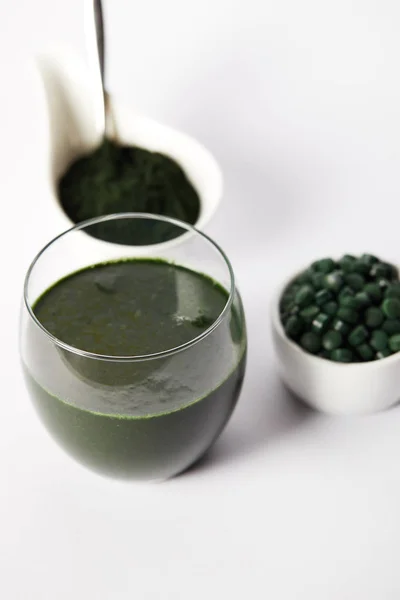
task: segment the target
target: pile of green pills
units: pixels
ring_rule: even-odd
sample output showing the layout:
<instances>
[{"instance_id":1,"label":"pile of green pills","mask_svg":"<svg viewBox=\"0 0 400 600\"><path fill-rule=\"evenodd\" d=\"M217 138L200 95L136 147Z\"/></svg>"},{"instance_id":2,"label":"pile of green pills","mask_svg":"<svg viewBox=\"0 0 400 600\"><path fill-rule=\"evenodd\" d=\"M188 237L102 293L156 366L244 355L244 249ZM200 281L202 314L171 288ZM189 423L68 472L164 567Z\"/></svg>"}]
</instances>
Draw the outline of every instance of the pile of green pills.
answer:
<instances>
[{"instance_id":1,"label":"pile of green pills","mask_svg":"<svg viewBox=\"0 0 400 600\"><path fill-rule=\"evenodd\" d=\"M370 361L387 357L400 351L400 284L398 271L393 265L385 262L370 254L364 254L359 257L346 255L337 261L327 258L316 261L289 284L283 293L280 302L280 316L286 335L306 351L323 358L345 363Z\"/></svg>"}]
</instances>

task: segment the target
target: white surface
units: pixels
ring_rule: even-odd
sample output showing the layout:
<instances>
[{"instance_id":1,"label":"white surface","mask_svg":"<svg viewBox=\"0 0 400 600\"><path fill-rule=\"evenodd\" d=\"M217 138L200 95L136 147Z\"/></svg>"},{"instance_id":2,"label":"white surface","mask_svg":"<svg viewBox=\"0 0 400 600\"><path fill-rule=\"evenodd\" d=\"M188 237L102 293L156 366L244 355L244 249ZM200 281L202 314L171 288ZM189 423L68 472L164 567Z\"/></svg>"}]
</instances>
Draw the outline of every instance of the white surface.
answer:
<instances>
[{"instance_id":1,"label":"white surface","mask_svg":"<svg viewBox=\"0 0 400 600\"><path fill-rule=\"evenodd\" d=\"M148 0L145 4L124 0L107 1L110 24L110 90L151 116L196 136L214 152L225 170L226 190L222 207L208 230L230 254L239 280L247 314L250 346L246 383L238 408L208 461L191 473L161 485L122 484L102 479L82 469L61 452L43 430L32 409L19 373L16 336L19 298L24 270L33 254L53 231L34 214L42 166L43 115L31 104L32 79L23 59L24 53L56 41L76 43L77 49L84 48L81 1L0 1L1 95L1 161L0 196L3 203L1 239L4 322L2 326L2 406L0 426L0 597L9 600L108 600L203 599L346 600L398 600L400 592L398 561L400 546L400 408L367 418L329 418L304 409L285 394L275 374L268 321L270 298L279 279L316 256L368 250L399 262L400 122L399 35L400 6L396 0L278 0L205 0L201 2Z\"/></svg>"}]
</instances>

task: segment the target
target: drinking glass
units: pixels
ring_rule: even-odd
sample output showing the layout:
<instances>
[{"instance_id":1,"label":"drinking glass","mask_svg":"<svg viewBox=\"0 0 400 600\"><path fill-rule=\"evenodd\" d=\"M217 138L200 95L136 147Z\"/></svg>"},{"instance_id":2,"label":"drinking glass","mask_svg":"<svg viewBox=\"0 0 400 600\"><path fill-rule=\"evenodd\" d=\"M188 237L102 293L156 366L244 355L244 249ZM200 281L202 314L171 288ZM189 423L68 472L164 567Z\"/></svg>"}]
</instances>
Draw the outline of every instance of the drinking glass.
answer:
<instances>
[{"instance_id":1,"label":"drinking glass","mask_svg":"<svg viewBox=\"0 0 400 600\"><path fill-rule=\"evenodd\" d=\"M49 242L34 259L26 275L21 315L20 347L24 377L35 408L46 429L62 448L80 463L102 474L129 479L164 480L185 470L205 453L219 436L231 415L240 394L246 363L246 331L244 313L231 265L220 247L206 235L187 224L165 217L144 214L126 213L101 217L78 224ZM159 310L172 314L177 328L197 315L186 312L203 306L208 287L192 285L179 275L183 270L217 288L224 294L221 309L209 322L203 322L199 334L172 346L167 340L149 354L145 328L142 347L137 339L135 354L129 354L129 338L127 350L102 354L82 343L79 336L71 342L70 336L74 330L74 315L79 308L79 293L75 291L68 309L66 334L58 337L46 329L36 312L37 303L50 289L55 290L59 281L94 266L118 261L155 261L170 267L163 272L164 295L160 294L158 282L141 292L151 305L157 295ZM121 342L121 330L96 313L94 304L92 318L112 330L112 339ZM131 235L137 233L137 242L134 246L124 243L128 229ZM184 305L190 294L190 310ZM113 293L112 282L105 293ZM101 231L103 240L94 236ZM140 290L140 280L135 289Z\"/></svg>"}]
</instances>

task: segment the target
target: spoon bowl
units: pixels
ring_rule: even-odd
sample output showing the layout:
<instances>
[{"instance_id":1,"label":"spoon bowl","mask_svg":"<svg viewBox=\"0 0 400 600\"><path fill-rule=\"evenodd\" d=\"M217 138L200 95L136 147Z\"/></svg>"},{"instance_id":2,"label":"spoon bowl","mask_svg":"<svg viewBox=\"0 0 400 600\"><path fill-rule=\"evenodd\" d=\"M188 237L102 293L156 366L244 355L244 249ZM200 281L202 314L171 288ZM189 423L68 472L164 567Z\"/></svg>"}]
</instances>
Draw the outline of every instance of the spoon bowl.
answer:
<instances>
[{"instance_id":1,"label":"spoon bowl","mask_svg":"<svg viewBox=\"0 0 400 600\"><path fill-rule=\"evenodd\" d=\"M73 224L62 208L57 195L57 185L60 177L75 159L90 152L102 142L104 130L104 116L102 99L99 95L99 77L68 49L58 48L38 58L36 62L39 73L43 100L47 104L48 128L46 186L50 194L44 194L38 200L38 210L54 223L54 233L64 230ZM212 154L198 141L182 132L162 124L138 113L125 103L111 96L112 111L119 142L123 144L134 145L153 151L161 152L173 159L182 167L200 197L200 215L194 227L202 230L214 214L221 200L223 186L221 169ZM178 239L166 243L170 244L177 243Z\"/></svg>"}]
</instances>

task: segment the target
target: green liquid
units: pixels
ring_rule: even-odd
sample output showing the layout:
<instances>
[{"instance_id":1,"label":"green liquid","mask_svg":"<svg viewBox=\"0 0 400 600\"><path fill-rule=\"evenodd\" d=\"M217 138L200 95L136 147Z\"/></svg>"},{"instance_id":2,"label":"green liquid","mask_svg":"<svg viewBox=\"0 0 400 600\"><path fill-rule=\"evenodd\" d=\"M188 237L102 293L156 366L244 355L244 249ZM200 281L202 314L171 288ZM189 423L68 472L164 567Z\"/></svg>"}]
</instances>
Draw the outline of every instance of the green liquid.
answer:
<instances>
[{"instance_id":1,"label":"green liquid","mask_svg":"<svg viewBox=\"0 0 400 600\"><path fill-rule=\"evenodd\" d=\"M215 328L196 343L170 355L136 362L96 360L55 346L33 322L28 332L27 345L30 350L24 358L26 379L37 410L44 424L61 446L79 461L99 472L118 477L142 479L164 479L182 471L202 456L218 436L232 413L241 389L245 366L245 333L241 313L240 299L236 298L236 303ZM123 357L154 354L189 343L208 329L218 318L228 299L227 292L210 278L196 272L161 261L145 260L129 260L98 265L70 275L45 292L34 305L35 315L48 331L67 344L92 353Z\"/></svg>"}]
</instances>

